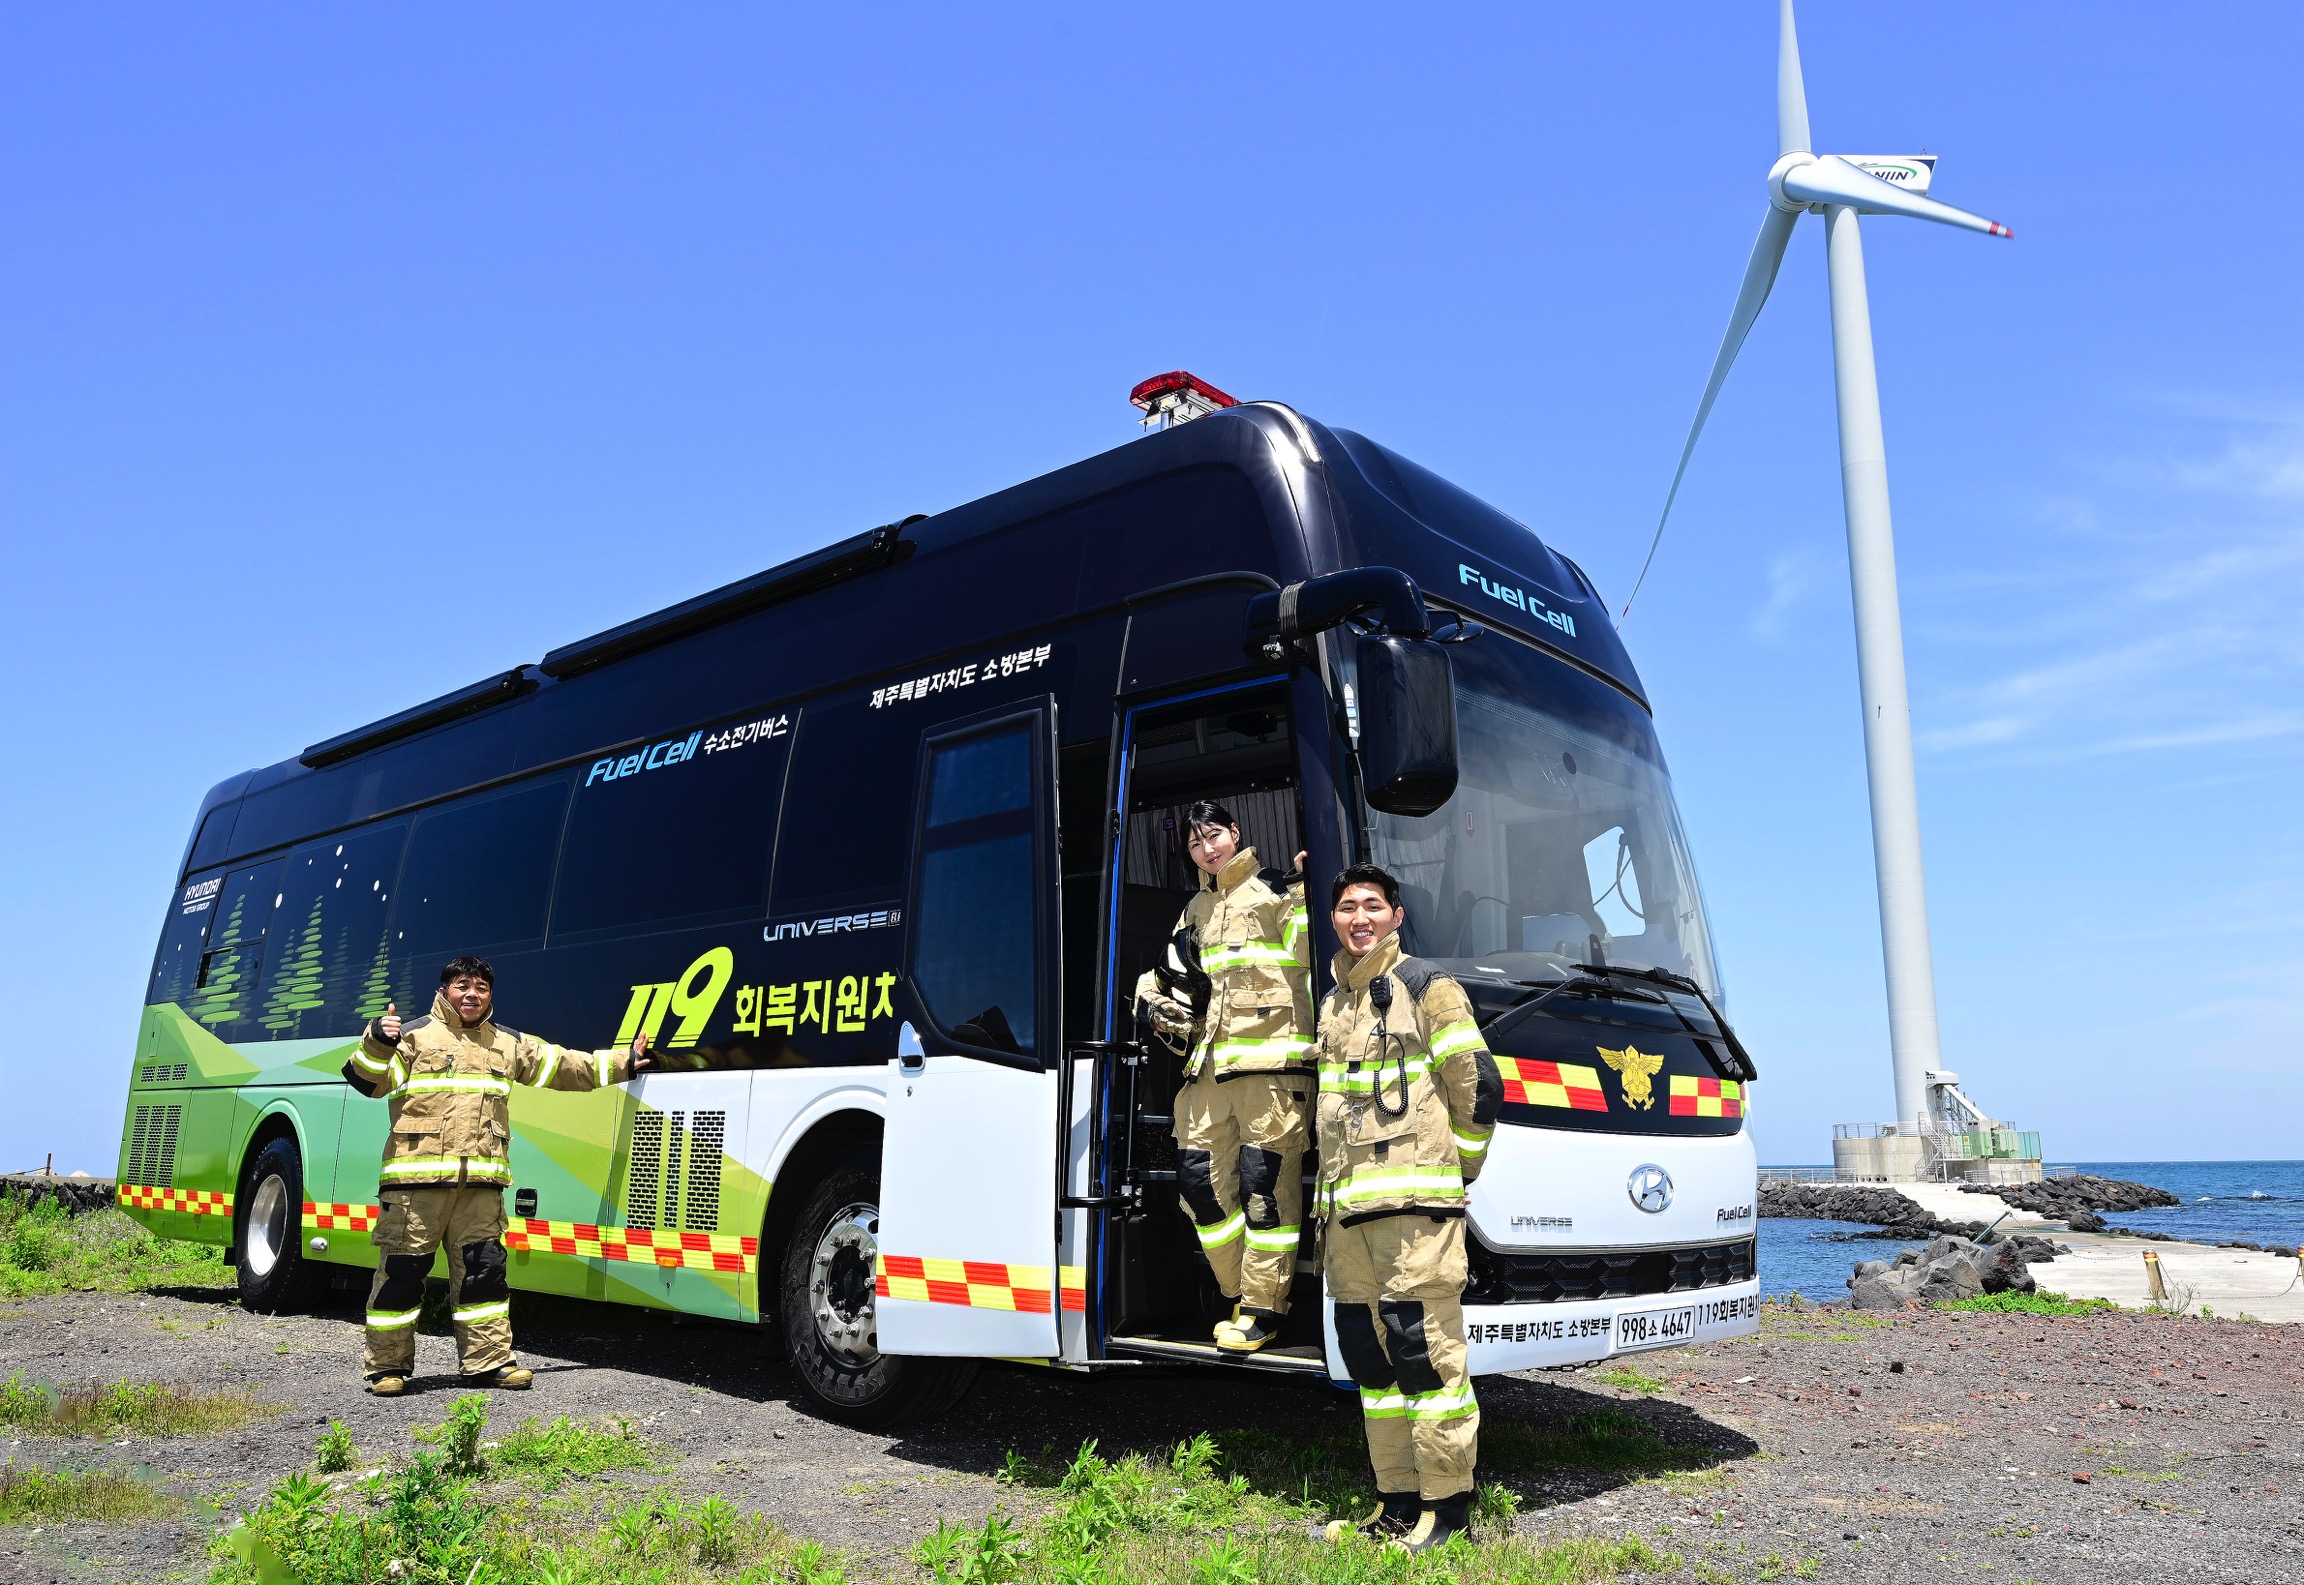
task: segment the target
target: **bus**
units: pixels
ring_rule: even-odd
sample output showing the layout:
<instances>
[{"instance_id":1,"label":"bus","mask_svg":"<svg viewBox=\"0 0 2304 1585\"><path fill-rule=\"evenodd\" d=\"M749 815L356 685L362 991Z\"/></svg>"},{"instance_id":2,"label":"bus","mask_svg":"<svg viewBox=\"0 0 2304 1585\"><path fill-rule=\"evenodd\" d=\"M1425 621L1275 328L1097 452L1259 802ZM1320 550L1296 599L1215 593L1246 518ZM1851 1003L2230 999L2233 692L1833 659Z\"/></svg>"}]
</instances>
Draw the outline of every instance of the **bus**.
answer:
<instances>
[{"instance_id":1,"label":"bus","mask_svg":"<svg viewBox=\"0 0 2304 1585\"><path fill-rule=\"evenodd\" d=\"M1307 852L1319 992L1333 952L1325 878L1366 857L1403 881L1407 947L1465 984L1506 1081L1501 1126L1470 1200L1469 1345L1475 1374L1562 1365L1758 1328L1750 1060L1725 1021L1709 926L1645 693L1588 576L1518 521L1382 445L1271 402L1233 404L969 504L871 530L219 783L201 802L166 911L132 1065L118 1165L119 1204L156 1234L227 1246L247 1305L278 1311L371 1268L386 1105L353 1093L339 1071L371 1015L426 1010L445 959L489 956L503 1020L569 1046L619 1045L647 1031L664 1062L629 1085L582 1094L515 1088L507 1242L513 1288L751 1323L822 1413L873 1426L936 1414L956 1402L985 1358L1101 1369L1183 1361L1346 1381L1308 1232L1283 1336L1261 1354L1223 1357L1209 1340L1220 1301L1178 1199L1171 1117L1178 1061L1135 1027L1130 1001L1195 884L1179 821L1195 799L1223 800L1269 863Z\"/></svg>"}]
</instances>

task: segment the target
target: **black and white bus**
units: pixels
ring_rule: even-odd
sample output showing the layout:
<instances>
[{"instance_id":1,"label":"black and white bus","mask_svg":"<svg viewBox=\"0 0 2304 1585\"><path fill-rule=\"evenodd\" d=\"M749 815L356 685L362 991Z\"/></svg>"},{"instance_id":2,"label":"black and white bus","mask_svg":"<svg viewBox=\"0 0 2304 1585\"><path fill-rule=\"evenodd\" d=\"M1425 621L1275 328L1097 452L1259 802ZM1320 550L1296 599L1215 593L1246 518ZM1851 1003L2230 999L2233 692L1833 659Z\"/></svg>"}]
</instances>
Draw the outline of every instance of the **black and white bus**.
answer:
<instances>
[{"instance_id":1,"label":"black and white bus","mask_svg":"<svg viewBox=\"0 0 2304 1585\"><path fill-rule=\"evenodd\" d=\"M1725 1023L1706 917L1643 689L1588 577L1515 520L1374 442L1269 402L1225 408L964 506L870 531L223 782L202 801L173 892L149 988L121 1141L121 1202L157 1231L231 1246L249 1303L291 1304L337 1267L369 1267L384 1105L352 1094L337 1072L369 1015L427 1006L440 961L470 951L493 959L504 1017L572 1045L652 1036L668 1063L629 1087L584 1094L515 1090L510 1249L514 1287L760 1322L826 1411L882 1425L948 1407L985 1357L1103 1366L1174 1359L1343 1378L1308 1238L1284 1337L1261 1355L1223 1360L1208 1340L1215 1299L1178 1200L1169 1119L1177 1062L1134 1029L1128 1000L1195 881L1178 821L1193 800L1221 799L1274 862L1308 851L1321 990L1332 951L1319 878L1365 856L1403 879L1408 951L1443 964L1471 992L1508 1085L1501 1127L1471 1199L1468 1322L1474 1373L1553 1365L1757 1328L1754 1152L1742 1125L1753 1070Z\"/></svg>"}]
</instances>

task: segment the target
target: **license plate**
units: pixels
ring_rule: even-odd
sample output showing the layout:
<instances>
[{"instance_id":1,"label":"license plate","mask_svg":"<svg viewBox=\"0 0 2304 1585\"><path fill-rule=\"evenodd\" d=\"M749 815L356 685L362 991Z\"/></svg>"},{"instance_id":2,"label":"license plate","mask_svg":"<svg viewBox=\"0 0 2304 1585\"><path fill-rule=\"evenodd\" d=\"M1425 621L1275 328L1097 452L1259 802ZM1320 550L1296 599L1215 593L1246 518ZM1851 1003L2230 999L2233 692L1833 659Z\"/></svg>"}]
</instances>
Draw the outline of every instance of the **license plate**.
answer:
<instances>
[{"instance_id":1,"label":"license plate","mask_svg":"<svg viewBox=\"0 0 2304 1585\"><path fill-rule=\"evenodd\" d=\"M1695 1307L1686 1306L1672 1309L1636 1312L1619 1312L1614 1319L1613 1352L1623 1352L1667 1346L1691 1340L1695 1331Z\"/></svg>"}]
</instances>

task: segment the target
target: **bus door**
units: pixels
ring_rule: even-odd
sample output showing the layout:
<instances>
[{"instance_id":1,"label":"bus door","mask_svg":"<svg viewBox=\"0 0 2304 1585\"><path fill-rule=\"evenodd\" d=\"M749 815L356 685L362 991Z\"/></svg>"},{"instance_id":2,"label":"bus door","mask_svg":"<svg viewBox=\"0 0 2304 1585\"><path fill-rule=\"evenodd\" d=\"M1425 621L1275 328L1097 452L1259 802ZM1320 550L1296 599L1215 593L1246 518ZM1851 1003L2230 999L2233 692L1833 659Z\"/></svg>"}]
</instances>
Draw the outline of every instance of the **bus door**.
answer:
<instances>
[{"instance_id":1,"label":"bus door","mask_svg":"<svg viewBox=\"0 0 2304 1585\"><path fill-rule=\"evenodd\" d=\"M894 1354L1054 1357L1058 1351L1058 1313L1082 1305L1080 1275L1057 1266L1058 1058L1061 1051L1055 704L1042 698L928 730L918 768L904 968L910 1023L889 1076L877 1242L877 1347Z\"/></svg>"},{"instance_id":2,"label":"bus door","mask_svg":"<svg viewBox=\"0 0 2304 1585\"><path fill-rule=\"evenodd\" d=\"M1304 840L1288 683L1274 679L1178 693L1133 704L1123 712L1104 937L1107 1039L1135 1042L1134 990L1142 973L1163 962L1180 917L1203 880L1189 857L1188 810L1202 798L1225 805L1265 868L1287 871ZM1099 1109L1106 1126L1103 1180L1120 1205L1107 1221L1101 1253L1102 1328L1113 1352L1214 1359L1209 1326L1230 1313L1229 1301L1217 1290L1179 1197L1173 1106L1183 1078L1183 1061L1158 1038L1145 1038L1137 1061L1111 1068ZM1281 1343L1257 1358L1267 1368L1295 1368L1316 1336L1318 1288L1307 1249L1299 1263L1302 1278Z\"/></svg>"}]
</instances>

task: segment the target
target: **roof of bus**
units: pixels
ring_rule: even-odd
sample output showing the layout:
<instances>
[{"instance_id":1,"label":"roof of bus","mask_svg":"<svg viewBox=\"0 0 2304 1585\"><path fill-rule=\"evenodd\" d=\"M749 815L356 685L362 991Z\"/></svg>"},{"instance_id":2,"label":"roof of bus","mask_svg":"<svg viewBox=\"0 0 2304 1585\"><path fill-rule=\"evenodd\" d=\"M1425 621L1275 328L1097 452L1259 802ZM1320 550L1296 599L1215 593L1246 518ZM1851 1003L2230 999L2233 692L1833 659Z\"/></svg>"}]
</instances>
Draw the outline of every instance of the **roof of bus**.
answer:
<instances>
[{"instance_id":1,"label":"roof of bus","mask_svg":"<svg viewBox=\"0 0 2304 1585\"><path fill-rule=\"evenodd\" d=\"M679 649L726 661L729 635L772 603L779 640L818 617L825 632L847 636L865 621L930 653L1108 605L1153 586L1233 568L1280 583L1355 566L1392 565L1410 573L1428 598L1519 634L1646 703L1638 678L1589 579L1525 525L1428 470L1351 431L1328 428L1277 403L1248 403L1134 441L975 501L865 535L562 649L546 659L388 718L374 747L361 746L369 727L217 784L202 802L201 821L215 808L302 778L357 775L401 743L454 733L520 699L533 703L572 688L598 704L619 674L665 675L648 657ZM1194 546L1173 520L1206 512L1206 500L1159 493L1173 481L1219 475L1237 506L1252 500L1270 531L1267 544L1231 540ZM841 680L837 670L788 664L777 673L787 698ZM998 561L998 576L973 598L958 574L968 561ZM927 578L877 575L905 560L939 564ZM1069 547L1077 564L1047 570L1056 557L1030 551L1035 543ZM995 557L953 555L1007 533ZM625 740L612 718L598 747ZM829 663L859 669L848 644ZM561 672L552 662L572 655L585 669ZM1138 520L1106 521L1134 504ZM189 863L202 827L197 820L185 854Z\"/></svg>"}]
</instances>

